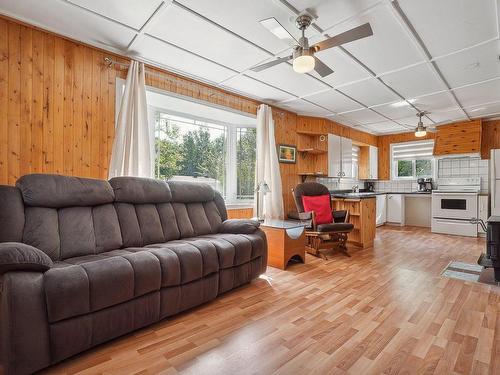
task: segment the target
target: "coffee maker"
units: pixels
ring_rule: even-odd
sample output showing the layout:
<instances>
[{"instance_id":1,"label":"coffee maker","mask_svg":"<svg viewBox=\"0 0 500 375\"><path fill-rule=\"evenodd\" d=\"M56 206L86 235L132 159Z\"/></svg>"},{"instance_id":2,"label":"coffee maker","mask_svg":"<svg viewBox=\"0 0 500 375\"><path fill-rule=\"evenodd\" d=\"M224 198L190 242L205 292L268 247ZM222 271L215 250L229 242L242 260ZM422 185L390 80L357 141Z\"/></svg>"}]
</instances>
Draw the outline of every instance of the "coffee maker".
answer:
<instances>
[{"instance_id":1,"label":"coffee maker","mask_svg":"<svg viewBox=\"0 0 500 375\"><path fill-rule=\"evenodd\" d=\"M418 178L417 180L418 188L418 192L428 192L432 191L432 178Z\"/></svg>"}]
</instances>

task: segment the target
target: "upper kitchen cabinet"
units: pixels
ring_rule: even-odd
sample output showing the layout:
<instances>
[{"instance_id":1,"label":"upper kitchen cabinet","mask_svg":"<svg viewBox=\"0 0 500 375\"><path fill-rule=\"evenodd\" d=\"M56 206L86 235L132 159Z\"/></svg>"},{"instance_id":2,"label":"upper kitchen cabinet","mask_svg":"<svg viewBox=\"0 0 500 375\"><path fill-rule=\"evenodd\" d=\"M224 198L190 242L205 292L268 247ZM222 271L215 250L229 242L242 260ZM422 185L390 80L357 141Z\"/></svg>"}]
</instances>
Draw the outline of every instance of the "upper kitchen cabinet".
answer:
<instances>
[{"instance_id":1,"label":"upper kitchen cabinet","mask_svg":"<svg viewBox=\"0 0 500 375\"><path fill-rule=\"evenodd\" d=\"M352 178L352 140L347 138L332 134L328 134L328 176L333 177Z\"/></svg>"},{"instance_id":2,"label":"upper kitchen cabinet","mask_svg":"<svg viewBox=\"0 0 500 375\"><path fill-rule=\"evenodd\" d=\"M482 123L480 119L472 121L455 123L448 125L438 126L435 138L434 150L433 154L438 156L439 155L458 154L477 153L481 153L481 141Z\"/></svg>"},{"instance_id":3,"label":"upper kitchen cabinet","mask_svg":"<svg viewBox=\"0 0 500 375\"><path fill-rule=\"evenodd\" d=\"M378 179L378 148L374 146L360 146L359 165L359 179Z\"/></svg>"}]
</instances>

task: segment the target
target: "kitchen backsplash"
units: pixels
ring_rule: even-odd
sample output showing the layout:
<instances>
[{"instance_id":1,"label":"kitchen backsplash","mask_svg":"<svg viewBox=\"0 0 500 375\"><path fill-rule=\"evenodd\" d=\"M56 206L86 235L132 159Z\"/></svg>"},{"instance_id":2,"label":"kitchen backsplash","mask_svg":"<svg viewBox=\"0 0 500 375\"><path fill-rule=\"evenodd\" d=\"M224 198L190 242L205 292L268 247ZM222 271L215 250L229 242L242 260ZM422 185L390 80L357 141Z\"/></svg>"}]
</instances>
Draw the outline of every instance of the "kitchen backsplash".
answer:
<instances>
[{"instance_id":1,"label":"kitchen backsplash","mask_svg":"<svg viewBox=\"0 0 500 375\"><path fill-rule=\"evenodd\" d=\"M481 177L481 191L488 191L488 160L482 160L478 157L476 158L454 158L440 159L438 162L438 177L448 178L451 177Z\"/></svg>"},{"instance_id":2,"label":"kitchen backsplash","mask_svg":"<svg viewBox=\"0 0 500 375\"><path fill-rule=\"evenodd\" d=\"M351 190L354 185L358 185L360 189L364 189L364 181L353 179L343 179L333 178L317 178L317 182L327 186L329 190Z\"/></svg>"},{"instance_id":3,"label":"kitchen backsplash","mask_svg":"<svg viewBox=\"0 0 500 375\"><path fill-rule=\"evenodd\" d=\"M438 167L437 176L437 181L433 181L436 189L439 183L439 178L460 177L481 177L481 189L484 193L488 191L488 160L482 160L478 157L466 157L462 158L448 158L438 159L437 163ZM378 180L374 182L375 191L390 192L409 192L416 191L418 187L416 180ZM331 190L342 190L351 189L353 185L358 185L360 189L364 188L364 181L353 179L340 179L340 181L336 178L317 178L317 182L326 186Z\"/></svg>"},{"instance_id":4,"label":"kitchen backsplash","mask_svg":"<svg viewBox=\"0 0 500 375\"><path fill-rule=\"evenodd\" d=\"M460 178L471 177L481 177L481 190L486 193L488 189L488 160L482 160L478 157L466 158L448 158L438 159L437 181L433 181L436 189L439 184L439 178L460 177ZM395 181L391 180L383 181L375 181L375 191L381 191L408 192L417 190L417 185L416 180Z\"/></svg>"}]
</instances>

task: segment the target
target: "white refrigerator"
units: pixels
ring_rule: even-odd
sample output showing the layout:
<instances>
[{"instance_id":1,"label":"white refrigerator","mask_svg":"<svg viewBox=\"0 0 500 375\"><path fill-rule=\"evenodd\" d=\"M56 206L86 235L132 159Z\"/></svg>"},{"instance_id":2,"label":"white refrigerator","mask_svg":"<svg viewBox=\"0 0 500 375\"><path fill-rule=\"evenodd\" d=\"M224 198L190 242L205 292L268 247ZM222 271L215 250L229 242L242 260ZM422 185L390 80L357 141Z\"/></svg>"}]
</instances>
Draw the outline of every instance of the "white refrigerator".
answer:
<instances>
[{"instance_id":1,"label":"white refrigerator","mask_svg":"<svg viewBox=\"0 0 500 375\"><path fill-rule=\"evenodd\" d=\"M489 171L489 181L490 189L489 187L490 207L490 215L494 215L499 216L500 214L500 149L492 149L490 154Z\"/></svg>"}]
</instances>

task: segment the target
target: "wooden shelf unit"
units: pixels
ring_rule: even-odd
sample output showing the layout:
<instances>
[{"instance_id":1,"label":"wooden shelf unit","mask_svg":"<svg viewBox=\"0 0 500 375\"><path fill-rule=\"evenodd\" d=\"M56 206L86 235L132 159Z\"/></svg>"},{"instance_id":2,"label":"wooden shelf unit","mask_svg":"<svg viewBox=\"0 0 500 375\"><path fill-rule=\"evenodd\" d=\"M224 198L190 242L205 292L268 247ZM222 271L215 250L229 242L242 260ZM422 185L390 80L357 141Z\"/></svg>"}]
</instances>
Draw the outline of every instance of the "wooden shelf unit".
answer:
<instances>
[{"instance_id":1,"label":"wooden shelf unit","mask_svg":"<svg viewBox=\"0 0 500 375\"><path fill-rule=\"evenodd\" d=\"M299 164L299 170L303 172L298 174L305 180L304 176L322 177L327 175L328 151L328 134L305 131L299 131L297 134L297 150L299 154L298 162Z\"/></svg>"},{"instance_id":2,"label":"wooden shelf unit","mask_svg":"<svg viewBox=\"0 0 500 375\"><path fill-rule=\"evenodd\" d=\"M336 198L332 198L332 205L335 210L348 210L349 214L349 222L354 225L354 229L348 236L348 242L360 247L365 248L373 246L375 236L376 224L376 199L371 197L369 198L358 199Z\"/></svg>"}]
</instances>

